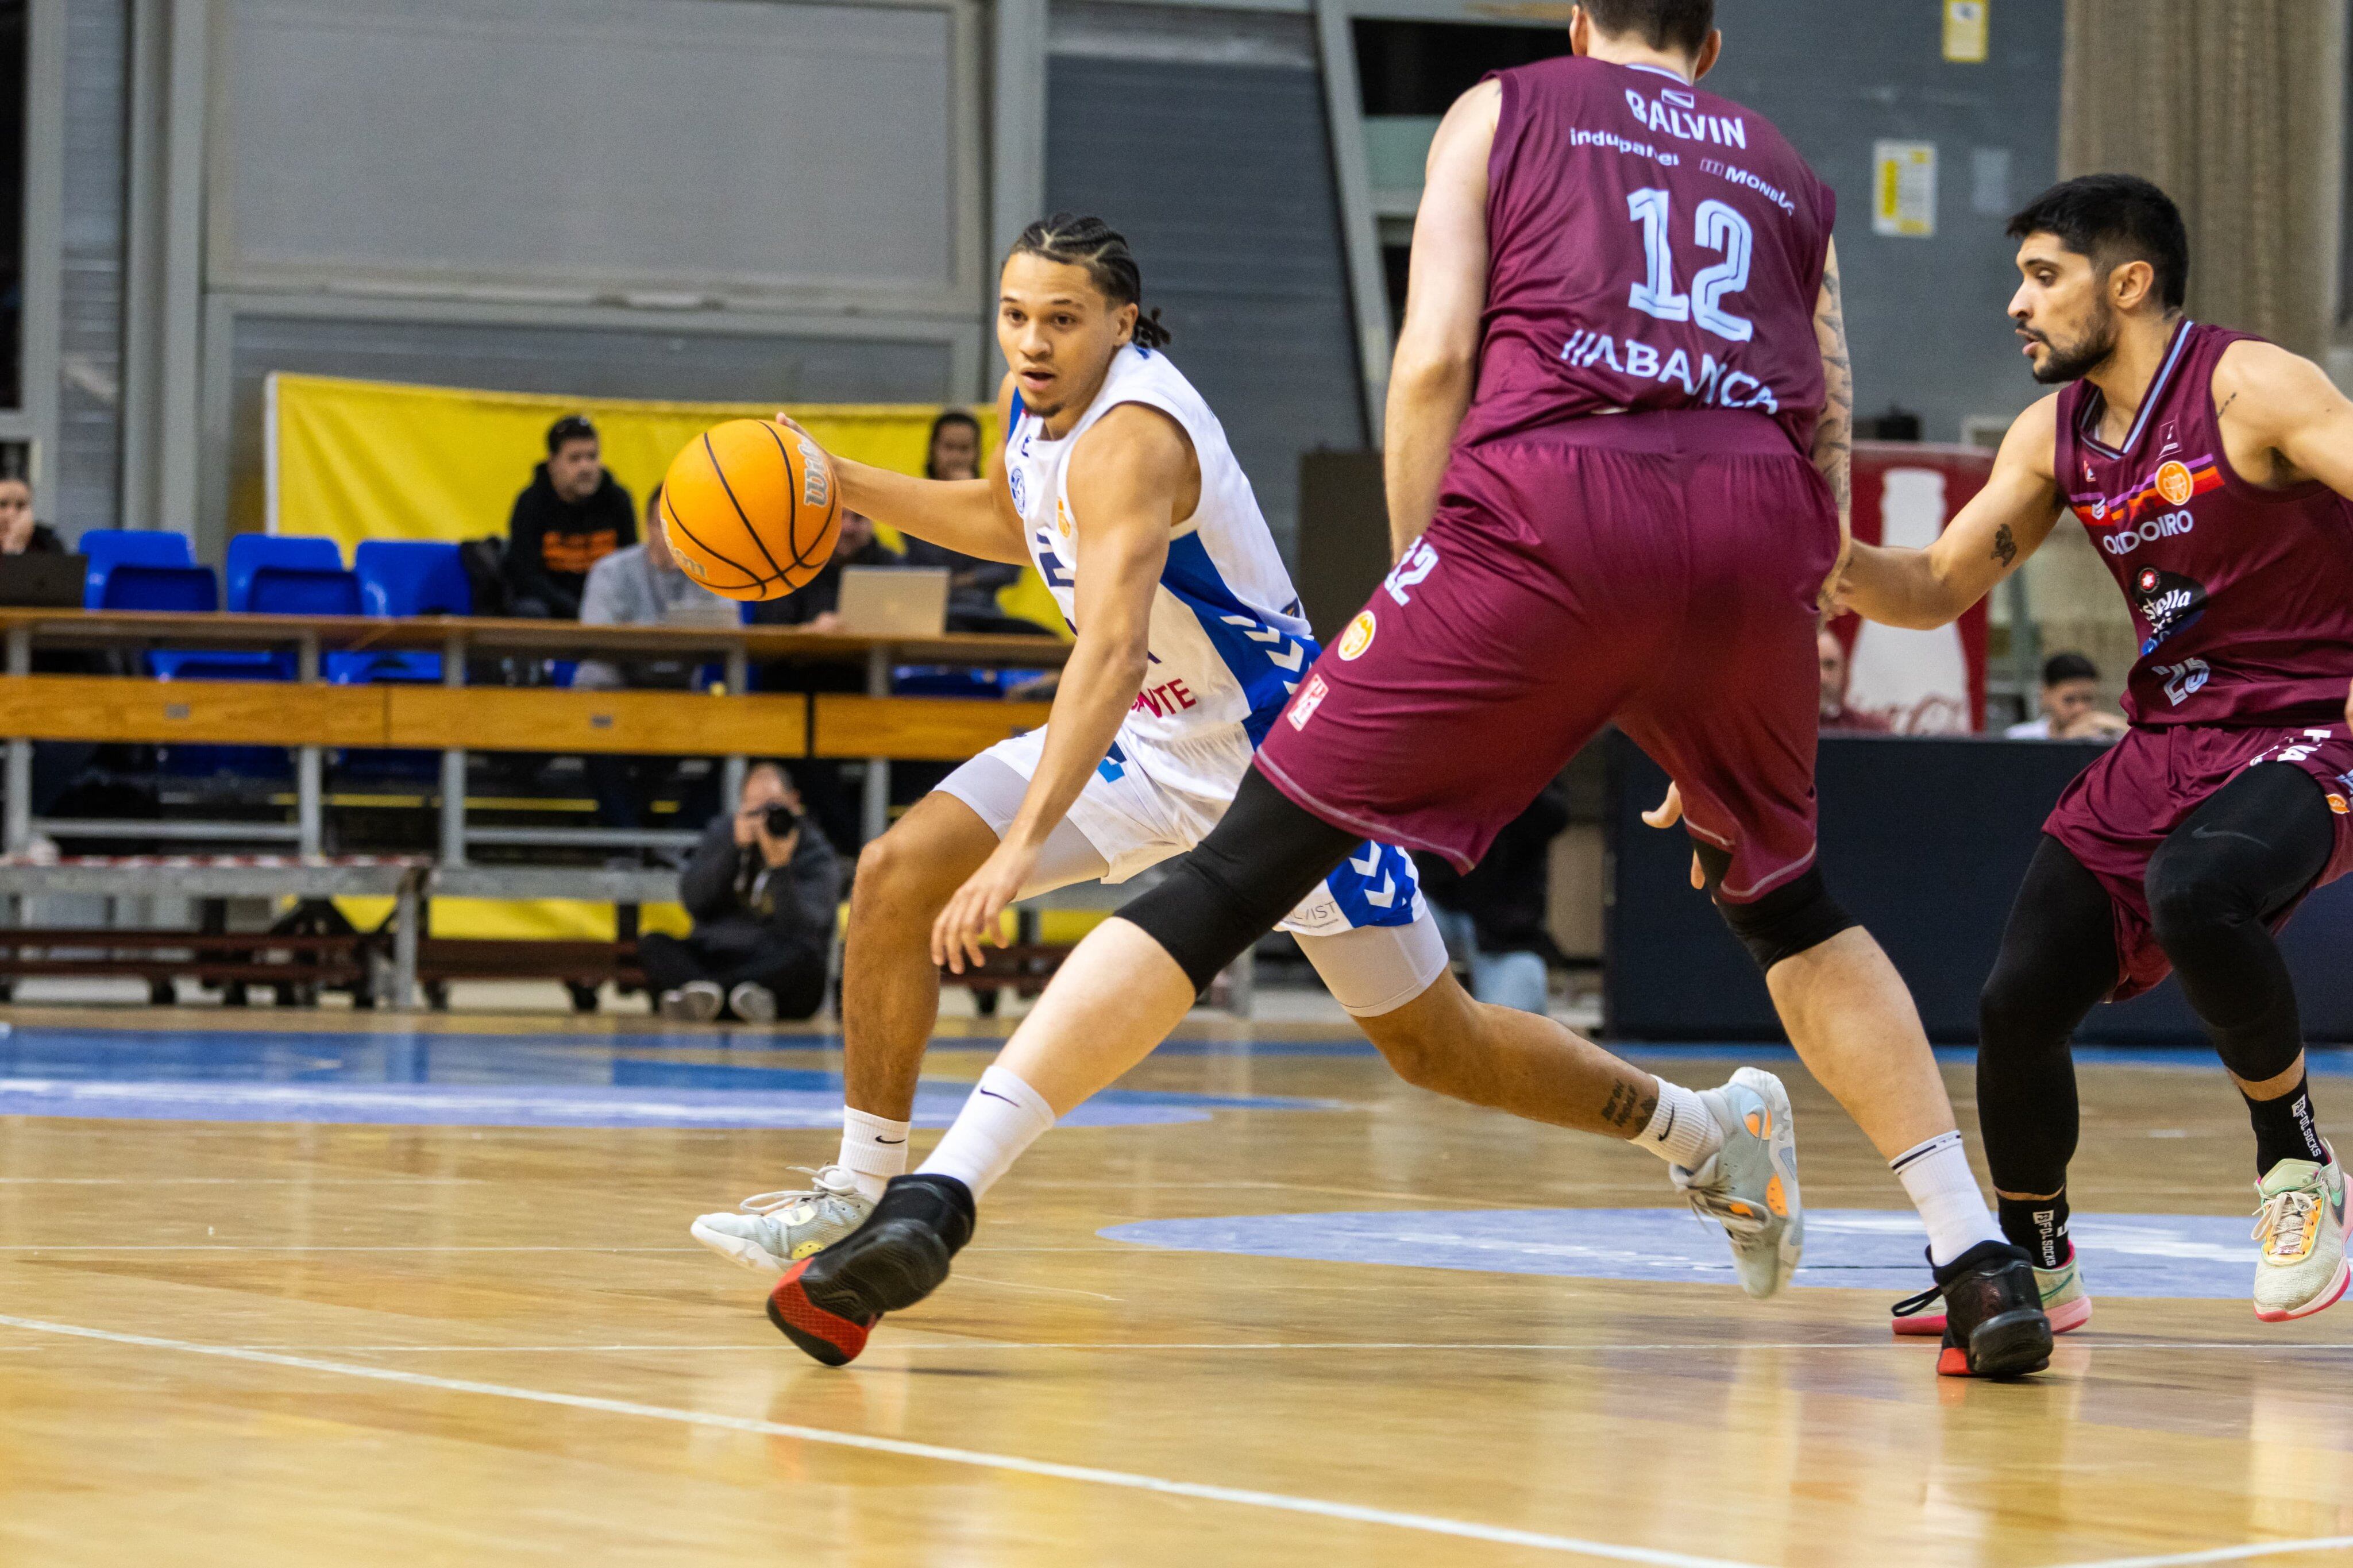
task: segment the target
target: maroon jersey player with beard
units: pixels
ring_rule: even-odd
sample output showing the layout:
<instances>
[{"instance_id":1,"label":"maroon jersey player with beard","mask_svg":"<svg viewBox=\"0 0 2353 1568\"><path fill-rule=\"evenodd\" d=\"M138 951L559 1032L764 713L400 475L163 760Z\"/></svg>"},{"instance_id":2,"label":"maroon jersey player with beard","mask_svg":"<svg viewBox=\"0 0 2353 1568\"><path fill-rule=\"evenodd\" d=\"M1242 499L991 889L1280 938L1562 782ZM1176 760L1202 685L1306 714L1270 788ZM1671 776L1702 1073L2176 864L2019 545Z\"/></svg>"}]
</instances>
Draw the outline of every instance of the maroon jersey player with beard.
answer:
<instances>
[{"instance_id":1,"label":"maroon jersey player with beard","mask_svg":"<svg viewBox=\"0 0 2353 1568\"><path fill-rule=\"evenodd\" d=\"M1768 121L1699 85L1721 48L1711 0L1588 0L1572 11L1569 57L1504 71L1462 96L1436 133L1416 226L1406 315L1390 384L1385 446L1396 568L1346 632L1307 671L1217 828L1176 869L1081 943L990 1069L1027 1092L977 1091L920 1172L893 1181L865 1226L786 1274L770 1315L809 1354L837 1363L856 1354L874 1320L935 1289L991 1185L1044 1128L1134 1065L1181 1020L1201 986L1373 832L1470 867L1577 750L1614 720L1677 779L1706 887L1758 963L1799 1056L1883 1151L1925 1219L1949 1321L1939 1371L2007 1376L2042 1366L2051 1339L2028 1255L2003 1239L1969 1171L1952 1110L1908 993L1878 945L1837 906L1814 862L1818 606L1842 550L1852 398L1826 188ZM1723 1090L1683 1091L1591 1050L1515 1051L1475 1016L1446 1040L1472 1081L1449 1089L1482 1103L1512 1103L1516 1082L1546 1080L1640 1138L1704 1140L1672 1163L1687 1196L1726 1224L1744 1285L1767 1295L1795 1268L1803 1216L1786 1095L1771 1077L1746 1068Z\"/></svg>"},{"instance_id":2,"label":"maroon jersey player with beard","mask_svg":"<svg viewBox=\"0 0 2353 1568\"><path fill-rule=\"evenodd\" d=\"M2069 785L2046 824L1982 997L1978 1094L1983 1136L2006 1235L2033 1253L2054 1328L2073 1328L2091 1315L2067 1231L2065 1174L2079 1131L2069 1037L2094 1003L2134 995L2174 972L2246 1100L2256 1137L2256 1316L2274 1322L2321 1310L2345 1292L2344 1180L2312 1113L2295 994L2272 934L2304 897L2353 864L2353 742L2345 719L2353 633L2353 406L2312 363L2255 337L2186 319L2188 241L2179 210L2157 187L2132 176L2094 175L2054 186L2010 222L2023 280L2010 309L2038 382L2064 384L2013 424L1989 483L1929 550L1857 549L1841 589L1845 603L1872 619L1910 627L1944 625L1977 601L2046 539L2063 508L2081 521L2126 597L2141 647L2126 698L2129 733Z\"/></svg>"}]
</instances>

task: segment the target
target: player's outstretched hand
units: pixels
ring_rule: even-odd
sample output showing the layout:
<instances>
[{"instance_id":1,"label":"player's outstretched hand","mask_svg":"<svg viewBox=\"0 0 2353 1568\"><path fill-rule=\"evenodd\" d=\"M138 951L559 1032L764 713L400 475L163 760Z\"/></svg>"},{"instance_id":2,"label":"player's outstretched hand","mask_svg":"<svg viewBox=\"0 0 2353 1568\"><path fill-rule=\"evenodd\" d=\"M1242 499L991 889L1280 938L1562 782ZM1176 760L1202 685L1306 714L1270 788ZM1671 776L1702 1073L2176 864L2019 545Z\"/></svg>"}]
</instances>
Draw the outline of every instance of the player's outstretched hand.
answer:
<instances>
[{"instance_id":1,"label":"player's outstretched hand","mask_svg":"<svg viewBox=\"0 0 2353 1568\"><path fill-rule=\"evenodd\" d=\"M1679 786L1671 781L1668 792L1658 806L1641 814L1646 825L1661 829L1672 828L1683 818L1683 811ZM1690 869L1691 885L1695 889L1704 889L1704 878L1698 856L1694 850ZM2348 709L2353 709L2353 691L2348 691Z\"/></svg>"},{"instance_id":2,"label":"player's outstretched hand","mask_svg":"<svg viewBox=\"0 0 2353 1568\"><path fill-rule=\"evenodd\" d=\"M1000 918L1035 870L1036 850L1008 837L955 894L935 921L931 941L934 962L958 974L984 963L983 942L997 942Z\"/></svg>"}]
</instances>

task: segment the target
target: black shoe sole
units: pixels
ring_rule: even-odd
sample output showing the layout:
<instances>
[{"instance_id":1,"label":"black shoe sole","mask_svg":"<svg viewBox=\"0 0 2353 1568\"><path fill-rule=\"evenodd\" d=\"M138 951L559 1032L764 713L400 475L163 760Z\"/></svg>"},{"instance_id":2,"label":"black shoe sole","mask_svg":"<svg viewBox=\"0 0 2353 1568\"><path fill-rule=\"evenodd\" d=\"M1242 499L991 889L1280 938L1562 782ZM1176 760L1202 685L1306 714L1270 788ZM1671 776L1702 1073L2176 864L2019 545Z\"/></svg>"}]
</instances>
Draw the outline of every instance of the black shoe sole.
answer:
<instances>
[{"instance_id":1,"label":"black shoe sole","mask_svg":"<svg viewBox=\"0 0 2353 1568\"><path fill-rule=\"evenodd\" d=\"M2022 1308L1996 1315L1975 1326L1968 1334L1968 1357L1971 1375L1994 1378L2012 1377L2044 1370L2049 1363L2053 1339L2047 1316L2038 1308Z\"/></svg>"}]
</instances>

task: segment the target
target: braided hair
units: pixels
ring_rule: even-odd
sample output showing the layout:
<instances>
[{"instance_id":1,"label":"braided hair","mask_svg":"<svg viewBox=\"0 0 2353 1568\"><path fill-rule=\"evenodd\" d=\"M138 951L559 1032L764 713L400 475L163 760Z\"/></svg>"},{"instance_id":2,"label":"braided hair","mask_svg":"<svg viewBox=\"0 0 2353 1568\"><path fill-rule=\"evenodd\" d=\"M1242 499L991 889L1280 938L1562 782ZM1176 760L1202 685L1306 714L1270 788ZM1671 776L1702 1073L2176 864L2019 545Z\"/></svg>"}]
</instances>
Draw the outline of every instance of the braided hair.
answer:
<instances>
[{"instance_id":1,"label":"braided hair","mask_svg":"<svg viewBox=\"0 0 2353 1568\"><path fill-rule=\"evenodd\" d=\"M1093 286L1114 305L1136 304L1140 311L1133 330L1133 342L1145 349L1162 348L1172 339L1169 330L1160 322L1157 307L1147 312L1142 311L1140 269L1124 237L1096 216L1061 212L1026 226L1013 246L1011 255L1032 255L1048 261L1084 268Z\"/></svg>"}]
</instances>

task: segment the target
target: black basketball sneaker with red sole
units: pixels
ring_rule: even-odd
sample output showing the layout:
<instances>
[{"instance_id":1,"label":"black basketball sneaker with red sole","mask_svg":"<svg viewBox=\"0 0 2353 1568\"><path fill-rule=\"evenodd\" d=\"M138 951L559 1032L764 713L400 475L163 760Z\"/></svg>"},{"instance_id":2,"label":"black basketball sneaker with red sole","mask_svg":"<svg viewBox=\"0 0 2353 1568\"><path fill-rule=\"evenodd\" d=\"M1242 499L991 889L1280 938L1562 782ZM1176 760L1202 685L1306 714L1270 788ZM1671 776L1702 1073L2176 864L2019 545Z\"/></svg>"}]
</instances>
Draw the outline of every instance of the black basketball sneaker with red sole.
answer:
<instances>
[{"instance_id":1,"label":"black basketball sneaker with red sole","mask_svg":"<svg viewBox=\"0 0 2353 1568\"><path fill-rule=\"evenodd\" d=\"M1982 1242L1934 1273L1946 1303L1946 1324L1937 1366L1938 1375L2008 1378L2046 1369L2052 1346L2052 1331L2029 1254L2008 1242Z\"/></svg>"},{"instance_id":2,"label":"black basketball sneaker with red sole","mask_svg":"<svg viewBox=\"0 0 2353 1568\"><path fill-rule=\"evenodd\" d=\"M925 1299L947 1279L954 1256L971 1238L976 1212L969 1188L954 1177L922 1173L892 1177L871 1214L857 1230L787 1269L768 1297L769 1320L798 1348L825 1365L843 1366L861 1353L871 1331L885 1312L904 1310Z\"/></svg>"}]
</instances>

